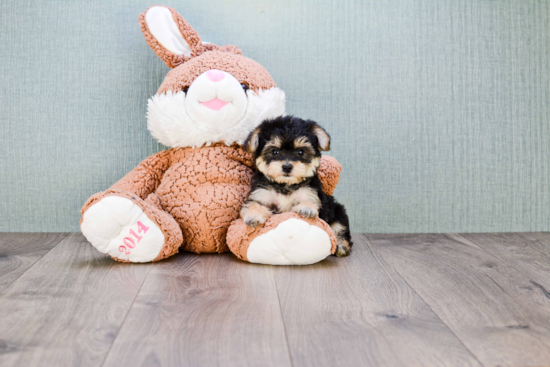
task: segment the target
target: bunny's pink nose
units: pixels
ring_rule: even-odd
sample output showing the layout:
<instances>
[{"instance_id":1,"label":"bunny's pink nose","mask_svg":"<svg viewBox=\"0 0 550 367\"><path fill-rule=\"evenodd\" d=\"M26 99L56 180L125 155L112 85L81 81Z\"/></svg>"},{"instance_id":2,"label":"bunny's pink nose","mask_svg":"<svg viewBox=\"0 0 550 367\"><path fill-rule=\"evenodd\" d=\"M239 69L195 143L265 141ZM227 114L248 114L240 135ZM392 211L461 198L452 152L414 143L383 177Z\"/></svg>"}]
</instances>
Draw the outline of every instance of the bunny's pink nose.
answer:
<instances>
[{"instance_id":1,"label":"bunny's pink nose","mask_svg":"<svg viewBox=\"0 0 550 367\"><path fill-rule=\"evenodd\" d=\"M223 72L219 70L212 69L207 72L207 77L213 82L217 82L223 79L224 79L225 76Z\"/></svg>"}]
</instances>

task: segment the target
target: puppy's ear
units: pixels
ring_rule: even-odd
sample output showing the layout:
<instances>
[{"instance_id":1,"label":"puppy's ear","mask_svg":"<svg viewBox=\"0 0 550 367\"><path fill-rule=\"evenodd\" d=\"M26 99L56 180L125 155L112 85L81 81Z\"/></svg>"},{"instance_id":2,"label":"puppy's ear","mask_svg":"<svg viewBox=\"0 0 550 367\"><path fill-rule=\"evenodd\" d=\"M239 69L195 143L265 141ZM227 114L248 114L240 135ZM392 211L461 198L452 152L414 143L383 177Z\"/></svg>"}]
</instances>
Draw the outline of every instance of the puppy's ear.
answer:
<instances>
[{"instance_id":1,"label":"puppy's ear","mask_svg":"<svg viewBox=\"0 0 550 367\"><path fill-rule=\"evenodd\" d=\"M244 147L246 151L252 154L256 154L255 153L258 148L259 144L259 136L261 129L262 128L258 127L249 135L244 144Z\"/></svg>"},{"instance_id":2,"label":"puppy's ear","mask_svg":"<svg viewBox=\"0 0 550 367\"><path fill-rule=\"evenodd\" d=\"M316 124L314 124L312 130L314 134L317 138L319 143L319 149L323 151L329 151L330 149L330 136L323 128Z\"/></svg>"}]
</instances>

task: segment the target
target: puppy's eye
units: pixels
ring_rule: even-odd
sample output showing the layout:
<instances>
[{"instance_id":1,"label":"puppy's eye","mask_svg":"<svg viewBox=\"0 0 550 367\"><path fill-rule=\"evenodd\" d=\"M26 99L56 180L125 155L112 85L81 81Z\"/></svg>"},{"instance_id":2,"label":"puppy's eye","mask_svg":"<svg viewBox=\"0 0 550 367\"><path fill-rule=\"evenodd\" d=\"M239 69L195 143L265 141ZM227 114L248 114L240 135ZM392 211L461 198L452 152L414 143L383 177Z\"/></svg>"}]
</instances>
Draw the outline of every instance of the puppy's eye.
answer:
<instances>
[{"instance_id":1,"label":"puppy's eye","mask_svg":"<svg viewBox=\"0 0 550 367\"><path fill-rule=\"evenodd\" d=\"M277 155L279 154L279 150L277 149L272 149L271 154L273 155Z\"/></svg>"},{"instance_id":2,"label":"puppy's eye","mask_svg":"<svg viewBox=\"0 0 550 367\"><path fill-rule=\"evenodd\" d=\"M241 88L242 87L244 92L245 92L249 89L247 85L245 84L241 84Z\"/></svg>"},{"instance_id":3,"label":"puppy's eye","mask_svg":"<svg viewBox=\"0 0 550 367\"><path fill-rule=\"evenodd\" d=\"M183 91L186 95L187 94L189 87L185 87L184 89L183 87Z\"/></svg>"},{"instance_id":4,"label":"puppy's eye","mask_svg":"<svg viewBox=\"0 0 550 367\"><path fill-rule=\"evenodd\" d=\"M298 149L296 152L297 155L301 156L305 153L304 152L302 149Z\"/></svg>"}]
</instances>

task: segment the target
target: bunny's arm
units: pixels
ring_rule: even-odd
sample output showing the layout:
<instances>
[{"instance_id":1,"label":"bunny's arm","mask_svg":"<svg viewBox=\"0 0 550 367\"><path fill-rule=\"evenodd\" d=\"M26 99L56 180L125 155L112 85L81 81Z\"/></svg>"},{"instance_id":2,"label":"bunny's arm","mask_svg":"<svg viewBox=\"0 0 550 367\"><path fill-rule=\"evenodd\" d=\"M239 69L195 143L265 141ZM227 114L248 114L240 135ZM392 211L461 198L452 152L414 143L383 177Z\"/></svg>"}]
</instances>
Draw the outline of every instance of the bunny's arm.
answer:
<instances>
[{"instance_id":1,"label":"bunny's arm","mask_svg":"<svg viewBox=\"0 0 550 367\"><path fill-rule=\"evenodd\" d=\"M148 195L156 190L160 183L165 171L170 167L170 150L159 152L142 161L139 165L110 187L109 190L123 191L137 195L142 199L145 199Z\"/></svg>"},{"instance_id":2,"label":"bunny's arm","mask_svg":"<svg viewBox=\"0 0 550 367\"><path fill-rule=\"evenodd\" d=\"M340 164L335 158L330 156L324 155L320 161L320 165L318 171L318 175L321 182L323 186L323 191L328 195L332 195L335 189L339 179L342 168Z\"/></svg>"}]
</instances>

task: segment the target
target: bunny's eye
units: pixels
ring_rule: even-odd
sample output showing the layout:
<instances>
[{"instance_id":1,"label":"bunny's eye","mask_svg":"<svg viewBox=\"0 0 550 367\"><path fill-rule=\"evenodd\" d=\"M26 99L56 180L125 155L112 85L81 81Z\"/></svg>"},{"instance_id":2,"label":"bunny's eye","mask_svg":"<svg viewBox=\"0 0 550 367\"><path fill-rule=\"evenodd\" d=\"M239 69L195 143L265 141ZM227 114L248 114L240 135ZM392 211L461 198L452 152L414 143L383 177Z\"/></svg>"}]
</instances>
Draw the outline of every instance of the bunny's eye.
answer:
<instances>
[{"instance_id":1,"label":"bunny's eye","mask_svg":"<svg viewBox=\"0 0 550 367\"><path fill-rule=\"evenodd\" d=\"M249 89L247 85L245 84L241 84L241 86L245 92Z\"/></svg>"},{"instance_id":2,"label":"bunny's eye","mask_svg":"<svg viewBox=\"0 0 550 367\"><path fill-rule=\"evenodd\" d=\"M185 87L184 89L183 87L183 91L186 95L187 94L189 87Z\"/></svg>"}]
</instances>

